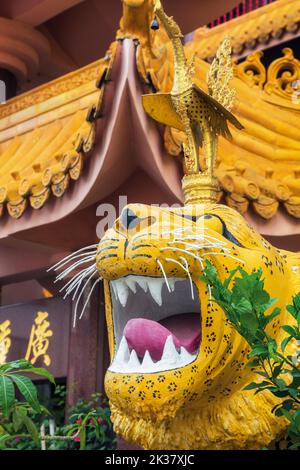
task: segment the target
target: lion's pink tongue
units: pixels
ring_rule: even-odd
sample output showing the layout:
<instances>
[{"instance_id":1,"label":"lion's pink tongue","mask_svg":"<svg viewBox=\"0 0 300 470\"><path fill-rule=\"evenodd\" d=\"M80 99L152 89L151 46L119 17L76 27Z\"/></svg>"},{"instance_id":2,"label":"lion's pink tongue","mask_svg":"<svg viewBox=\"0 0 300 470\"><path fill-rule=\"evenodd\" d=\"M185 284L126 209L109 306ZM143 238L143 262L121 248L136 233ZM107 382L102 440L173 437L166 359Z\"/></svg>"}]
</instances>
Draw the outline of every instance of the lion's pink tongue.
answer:
<instances>
[{"instance_id":1,"label":"lion's pink tongue","mask_svg":"<svg viewBox=\"0 0 300 470\"><path fill-rule=\"evenodd\" d=\"M199 313L190 313L171 316L159 322L143 318L138 318L129 320L126 325L124 331L124 335L128 343L130 349L134 349L139 357L143 358L147 349L153 359L157 361L161 359L165 343L168 336L172 335L174 343L176 348L184 347L188 352L193 353L199 346L201 335L201 329Z\"/></svg>"}]
</instances>

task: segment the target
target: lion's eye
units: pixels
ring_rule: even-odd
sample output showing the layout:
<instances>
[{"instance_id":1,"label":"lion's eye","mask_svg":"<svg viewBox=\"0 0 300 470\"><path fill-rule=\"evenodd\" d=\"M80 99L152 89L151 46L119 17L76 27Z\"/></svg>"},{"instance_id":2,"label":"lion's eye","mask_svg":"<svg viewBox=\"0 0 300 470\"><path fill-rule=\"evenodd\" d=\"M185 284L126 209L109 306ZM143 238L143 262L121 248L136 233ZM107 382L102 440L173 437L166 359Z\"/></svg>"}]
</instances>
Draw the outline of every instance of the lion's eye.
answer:
<instances>
[{"instance_id":1,"label":"lion's eye","mask_svg":"<svg viewBox=\"0 0 300 470\"><path fill-rule=\"evenodd\" d=\"M198 220L202 218L206 220L213 219L217 219L220 224L221 224L220 229L222 233L222 236L228 240L229 241L237 245L238 246L243 246L228 229L225 223L219 216L211 214L203 214L205 215L195 216L181 215L185 218L188 218L194 222L200 221Z\"/></svg>"}]
</instances>

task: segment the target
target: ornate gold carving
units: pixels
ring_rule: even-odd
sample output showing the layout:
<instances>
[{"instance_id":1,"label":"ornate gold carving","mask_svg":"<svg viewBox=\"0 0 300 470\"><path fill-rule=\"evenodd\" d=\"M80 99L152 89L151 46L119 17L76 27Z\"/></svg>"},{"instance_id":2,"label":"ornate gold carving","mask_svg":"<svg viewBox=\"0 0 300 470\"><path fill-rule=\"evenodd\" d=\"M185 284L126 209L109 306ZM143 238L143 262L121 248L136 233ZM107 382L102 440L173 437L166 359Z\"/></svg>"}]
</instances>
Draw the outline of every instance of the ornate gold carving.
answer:
<instances>
[{"instance_id":1,"label":"ornate gold carving","mask_svg":"<svg viewBox=\"0 0 300 470\"><path fill-rule=\"evenodd\" d=\"M7 209L10 216L16 219L20 218L23 214L27 206L27 199L21 198L20 200L16 201L7 202Z\"/></svg>"},{"instance_id":2,"label":"ornate gold carving","mask_svg":"<svg viewBox=\"0 0 300 470\"><path fill-rule=\"evenodd\" d=\"M192 204L214 202L218 202L220 190L217 178L216 178L210 174L204 173L199 174L185 175L182 181L183 190L185 198L185 204L187 205Z\"/></svg>"},{"instance_id":3,"label":"ornate gold carving","mask_svg":"<svg viewBox=\"0 0 300 470\"><path fill-rule=\"evenodd\" d=\"M31 195L29 199L30 201L31 207L35 209L40 209L46 202L49 198L51 193L49 188L43 188L41 192Z\"/></svg>"},{"instance_id":4,"label":"ornate gold carving","mask_svg":"<svg viewBox=\"0 0 300 470\"><path fill-rule=\"evenodd\" d=\"M52 183L51 188L53 193L56 197L60 197L64 194L68 187L69 186L70 178L69 174L67 174L61 173L63 174L58 174L53 177L52 179Z\"/></svg>"},{"instance_id":5,"label":"ornate gold carving","mask_svg":"<svg viewBox=\"0 0 300 470\"><path fill-rule=\"evenodd\" d=\"M80 154L76 160L72 165L72 166L69 170L69 174L71 179L76 181L77 180L78 180L82 172L83 167L84 163L84 159L82 154Z\"/></svg>"},{"instance_id":6,"label":"ornate gold carving","mask_svg":"<svg viewBox=\"0 0 300 470\"><path fill-rule=\"evenodd\" d=\"M295 90L293 84L296 80L300 80L300 61L294 57L293 52L290 48L285 48L281 51L283 52L283 57L278 59L271 63L268 69L267 78L267 82L264 87L265 92L269 94L274 94L279 96L290 100Z\"/></svg>"},{"instance_id":7,"label":"ornate gold carving","mask_svg":"<svg viewBox=\"0 0 300 470\"><path fill-rule=\"evenodd\" d=\"M292 196L289 200L289 201L284 204L287 211L290 215L296 218L300 218L300 197L294 196Z\"/></svg>"},{"instance_id":8,"label":"ornate gold carving","mask_svg":"<svg viewBox=\"0 0 300 470\"><path fill-rule=\"evenodd\" d=\"M0 119L20 111L26 108L40 103L60 94L67 92L73 89L97 79L99 76L99 72L105 65L109 65L111 60L115 53L116 47L116 43L112 43L109 50L104 58L103 58L69 74L52 81L10 100L5 104L1 105L0 110Z\"/></svg>"},{"instance_id":9,"label":"ornate gold carving","mask_svg":"<svg viewBox=\"0 0 300 470\"><path fill-rule=\"evenodd\" d=\"M293 51L289 48L282 49L283 57L277 59L271 63L267 69L266 69L261 60L263 56L263 52L260 51L252 54L245 60L235 66L235 75L251 86L257 86L265 91L268 95L277 96L288 100L292 105L293 97L297 89L297 85L300 80L300 61L294 57Z\"/></svg>"},{"instance_id":10,"label":"ornate gold carving","mask_svg":"<svg viewBox=\"0 0 300 470\"><path fill-rule=\"evenodd\" d=\"M261 195L258 199L258 200L253 202L253 206L255 210L259 215L265 219L270 219L274 216L277 211L279 205L278 201L270 197L263 195Z\"/></svg>"},{"instance_id":11,"label":"ornate gold carving","mask_svg":"<svg viewBox=\"0 0 300 470\"><path fill-rule=\"evenodd\" d=\"M6 362L7 357L11 344L11 337L10 339L11 332L11 328L10 330L11 322L8 320L6 320L0 324L0 365Z\"/></svg>"},{"instance_id":12,"label":"ornate gold carving","mask_svg":"<svg viewBox=\"0 0 300 470\"><path fill-rule=\"evenodd\" d=\"M92 149L94 145L96 133L96 131L94 123L89 125L89 129L85 136L84 136L82 144L82 149L85 153L89 153Z\"/></svg>"},{"instance_id":13,"label":"ornate gold carving","mask_svg":"<svg viewBox=\"0 0 300 470\"><path fill-rule=\"evenodd\" d=\"M226 204L230 207L236 210L242 214L244 214L247 212L249 205L249 201L243 196L234 192L232 192L232 193L226 196Z\"/></svg>"},{"instance_id":14,"label":"ornate gold carving","mask_svg":"<svg viewBox=\"0 0 300 470\"><path fill-rule=\"evenodd\" d=\"M208 74L208 95L194 84L192 78L193 64L187 61L181 39L182 35L180 29L173 19L167 16L159 0L154 1L154 13L160 21L168 36L173 48L174 60L174 75L171 93L163 93L143 95L143 105L145 110L151 117L159 122L185 132L187 140L183 142L185 177L183 181L183 186L186 203L192 203L218 200L217 180L214 176L214 172L216 160L218 135L222 135L227 138L231 137L227 122L242 130L242 126L229 110L232 106L235 92L229 89L229 82L233 76L230 56L231 50L229 38L225 39L220 48ZM199 156L199 148L202 144L204 149L205 163L202 167Z\"/></svg>"},{"instance_id":15,"label":"ornate gold carving","mask_svg":"<svg viewBox=\"0 0 300 470\"><path fill-rule=\"evenodd\" d=\"M230 112L233 106L236 94L235 90L230 88L229 83L233 77L233 70L231 56L231 42L228 36L221 44L211 65L207 77L207 81L209 94Z\"/></svg>"},{"instance_id":16,"label":"ornate gold carving","mask_svg":"<svg viewBox=\"0 0 300 470\"><path fill-rule=\"evenodd\" d=\"M251 87L256 86L262 89L266 81L266 70L264 65L262 64L261 59L263 55L263 51L258 51L249 55L246 60L243 61L238 64L239 65L235 64L234 71L234 75L241 79Z\"/></svg>"},{"instance_id":17,"label":"ornate gold carving","mask_svg":"<svg viewBox=\"0 0 300 470\"><path fill-rule=\"evenodd\" d=\"M267 71L262 62L262 54L258 52L250 55L247 59L235 66L235 85L238 95L235 111L245 124L245 132L239 134L232 129L234 140L232 144L222 141L218 151L217 170L225 165L234 169L225 171L226 175L221 177L221 173L215 172L221 187L230 196L227 203L233 207L239 207L241 212L247 210L250 201L257 201L260 195L283 202L285 207L290 214L297 217L297 205L289 202L300 194L300 182L290 178L299 159L298 118L293 111L299 110L300 91L296 89L296 84L292 84L295 93L286 98L264 92L264 86L267 81ZM120 38L131 37L139 41L137 52L137 64L140 75L149 83L149 78L158 91L168 93L172 90L174 66L172 44L162 23L157 31L151 31L150 26L153 15L153 0L143 1L136 5L129 1L124 2L123 28L119 29ZM196 72L193 79L199 87L204 88L208 65L198 58L205 56L212 58L221 41L226 35L230 35L233 47L236 47L241 35L237 30L245 20L245 26L251 37L250 23L246 15L235 22L230 22L211 30L200 28L193 34L193 39L185 45L184 49L187 59L187 70L192 76L190 64L194 62ZM282 0L279 4L274 3L255 11L255 21L252 25L259 34L255 36L260 40L264 25L278 31L277 18L283 29L288 17L292 21L300 19L299 9L294 0ZM171 155L182 155L182 148L189 144L184 130L177 127L178 121L169 113L165 112L169 101L162 97L158 107L153 101L153 110L159 109L168 122L165 129L165 147ZM234 165L239 159L254 169L251 175L242 173ZM264 168L269 166L272 161L274 172L270 178L264 175ZM199 162L201 169L205 168L203 153L200 148ZM264 12L272 13L272 25ZM282 113L282 107L290 113L290 118ZM249 84L250 90L244 86L241 80ZM155 119L160 117L151 115Z\"/></svg>"},{"instance_id":18,"label":"ornate gold carving","mask_svg":"<svg viewBox=\"0 0 300 470\"><path fill-rule=\"evenodd\" d=\"M205 60L211 59L215 54L219 44L226 36L230 35L232 39L233 54L239 55L244 52L247 48L251 50L256 47L261 48L260 44L265 44L276 38L283 36L287 32L294 33L299 26L300 16L299 4L298 0L282 0L277 2L273 2L239 17L231 21L226 22L216 27L210 29L199 28L194 32L193 43L198 57Z\"/></svg>"},{"instance_id":19,"label":"ornate gold carving","mask_svg":"<svg viewBox=\"0 0 300 470\"><path fill-rule=\"evenodd\" d=\"M43 363L48 367L51 363L51 358L47 353L49 346L49 338L53 336L53 332L50 328L50 323L47 319L49 314L46 312L38 311L36 315L33 326L32 325L29 341L25 358L33 364L35 364L38 358L42 357Z\"/></svg>"}]
</instances>

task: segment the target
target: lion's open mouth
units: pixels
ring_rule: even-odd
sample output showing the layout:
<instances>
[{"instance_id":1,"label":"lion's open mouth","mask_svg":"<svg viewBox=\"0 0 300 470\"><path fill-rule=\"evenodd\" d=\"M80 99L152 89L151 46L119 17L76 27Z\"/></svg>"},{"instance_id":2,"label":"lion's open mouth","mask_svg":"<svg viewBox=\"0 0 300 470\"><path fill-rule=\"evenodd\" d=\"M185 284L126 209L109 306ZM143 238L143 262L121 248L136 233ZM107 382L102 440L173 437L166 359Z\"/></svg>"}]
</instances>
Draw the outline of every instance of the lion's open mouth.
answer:
<instances>
[{"instance_id":1,"label":"lion's open mouth","mask_svg":"<svg viewBox=\"0 0 300 470\"><path fill-rule=\"evenodd\" d=\"M113 372L127 373L151 373L183 367L196 359L201 339L201 323L200 304L196 287L188 279L176 278L169 278L168 286L163 278L130 275L110 282L114 328L115 350L114 358L109 370Z\"/></svg>"}]
</instances>

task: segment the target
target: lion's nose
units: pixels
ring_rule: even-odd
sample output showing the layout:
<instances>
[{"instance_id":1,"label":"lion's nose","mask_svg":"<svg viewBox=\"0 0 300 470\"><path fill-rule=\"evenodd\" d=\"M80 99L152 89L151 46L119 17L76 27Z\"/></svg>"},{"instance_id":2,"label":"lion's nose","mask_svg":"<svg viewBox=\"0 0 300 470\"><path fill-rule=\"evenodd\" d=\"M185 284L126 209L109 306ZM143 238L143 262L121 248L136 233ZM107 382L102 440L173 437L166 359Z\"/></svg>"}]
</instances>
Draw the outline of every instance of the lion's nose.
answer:
<instances>
[{"instance_id":1,"label":"lion's nose","mask_svg":"<svg viewBox=\"0 0 300 470\"><path fill-rule=\"evenodd\" d=\"M133 228L138 224L140 223L142 219L137 216L134 211L129 208L124 208L121 214L120 220L123 227L127 229L132 228Z\"/></svg>"}]
</instances>

